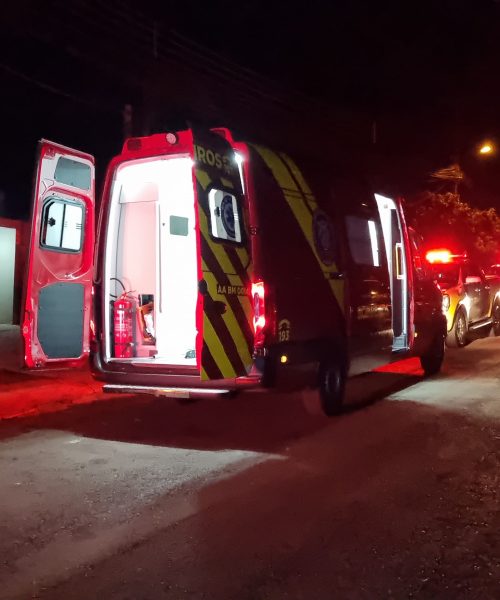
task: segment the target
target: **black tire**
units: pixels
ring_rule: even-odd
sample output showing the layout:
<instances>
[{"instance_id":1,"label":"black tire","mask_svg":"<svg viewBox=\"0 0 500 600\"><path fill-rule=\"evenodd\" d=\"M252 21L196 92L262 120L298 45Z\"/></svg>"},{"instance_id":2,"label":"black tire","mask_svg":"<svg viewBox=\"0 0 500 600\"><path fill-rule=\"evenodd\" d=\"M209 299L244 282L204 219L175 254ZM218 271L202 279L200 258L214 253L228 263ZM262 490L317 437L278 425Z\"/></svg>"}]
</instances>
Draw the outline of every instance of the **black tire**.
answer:
<instances>
[{"instance_id":1,"label":"black tire","mask_svg":"<svg viewBox=\"0 0 500 600\"><path fill-rule=\"evenodd\" d=\"M330 359L324 361L320 368L319 373L318 389L323 412L328 416L334 416L339 414L342 410L343 405L347 372L346 362L341 359Z\"/></svg>"},{"instance_id":2,"label":"black tire","mask_svg":"<svg viewBox=\"0 0 500 600\"><path fill-rule=\"evenodd\" d=\"M468 327L466 314L463 308L459 308L455 316L455 320L451 331L447 334L446 341L446 345L450 347L460 348L466 346L468 342L467 335Z\"/></svg>"},{"instance_id":3,"label":"black tire","mask_svg":"<svg viewBox=\"0 0 500 600\"><path fill-rule=\"evenodd\" d=\"M440 370L444 359L445 345L445 341L443 335L437 335L433 341L428 351L425 355L420 356L420 360L422 368L424 371L424 376L427 377L437 374Z\"/></svg>"},{"instance_id":4,"label":"black tire","mask_svg":"<svg viewBox=\"0 0 500 600\"><path fill-rule=\"evenodd\" d=\"M495 304L492 311L492 320L493 318L492 329L493 333L496 337L500 335L500 305L499 303L495 303Z\"/></svg>"}]
</instances>

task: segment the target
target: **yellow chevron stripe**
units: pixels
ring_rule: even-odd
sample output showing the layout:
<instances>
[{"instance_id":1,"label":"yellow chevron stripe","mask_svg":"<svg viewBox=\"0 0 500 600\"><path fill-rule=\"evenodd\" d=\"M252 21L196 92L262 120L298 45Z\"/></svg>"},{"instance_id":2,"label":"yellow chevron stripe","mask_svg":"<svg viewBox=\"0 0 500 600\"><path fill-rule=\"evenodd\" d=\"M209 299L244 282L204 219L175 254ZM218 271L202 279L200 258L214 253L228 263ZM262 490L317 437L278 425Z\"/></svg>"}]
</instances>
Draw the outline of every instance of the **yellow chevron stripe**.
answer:
<instances>
[{"instance_id":1,"label":"yellow chevron stripe","mask_svg":"<svg viewBox=\"0 0 500 600\"><path fill-rule=\"evenodd\" d=\"M283 153L280 153L281 158L286 164L292 173L298 183L303 194L305 199L312 211L316 210L318 207L317 203L312 192L295 162L287 155Z\"/></svg>"},{"instance_id":2,"label":"yellow chevron stripe","mask_svg":"<svg viewBox=\"0 0 500 600\"><path fill-rule=\"evenodd\" d=\"M228 267L225 266L227 262L231 264L229 258L222 247L212 242L203 230L202 233L205 239L210 245L216 259L226 275L231 285L240 286L245 285L240 276L235 273L228 272ZM239 302L243 309L251 331L253 330L253 307L250 298L247 296L237 296ZM210 270L203 259L202 261L202 267L205 274L211 274ZM204 214L203 217L206 222L206 217ZM245 340L245 346L248 344ZM241 330L238 325L238 327L241 333ZM242 333L243 339L245 339L243 334ZM242 361L246 364L246 361Z\"/></svg>"},{"instance_id":3,"label":"yellow chevron stripe","mask_svg":"<svg viewBox=\"0 0 500 600\"><path fill-rule=\"evenodd\" d=\"M238 299L243 309L250 327L251 332L253 329L253 308L251 300L249 295L247 296L238 296ZM237 276L229 274L228 278L232 286L233 285L242 285L241 279ZM249 292L250 295L250 289Z\"/></svg>"},{"instance_id":4,"label":"yellow chevron stripe","mask_svg":"<svg viewBox=\"0 0 500 600\"><path fill-rule=\"evenodd\" d=\"M205 238L209 244L213 252L220 247L214 243L209 236L209 229L207 217L200 208L199 212L200 224L200 229L208 234ZM249 258L249 254L247 249L243 247L237 247L236 251L241 261L242 266L246 268L249 276L251 276L251 270L252 264ZM206 172L202 170L196 170L196 177L202 188L205 190L209 185L211 180ZM236 271L228 259L225 262L224 258L221 266L226 273L232 273ZM205 264L204 270L208 270Z\"/></svg>"},{"instance_id":5,"label":"yellow chevron stripe","mask_svg":"<svg viewBox=\"0 0 500 600\"><path fill-rule=\"evenodd\" d=\"M205 191L211 181L209 174L206 171L197 169L196 168L195 175L198 182Z\"/></svg>"},{"instance_id":6,"label":"yellow chevron stripe","mask_svg":"<svg viewBox=\"0 0 500 600\"><path fill-rule=\"evenodd\" d=\"M200 229L207 243L212 251L224 273L236 275L236 270L230 260L222 245L215 243L210 237L208 226L208 221L205 213L200 208L199 215ZM238 275L239 282L236 285L244 285Z\"/></svg>"},{"instance_id":7,"label":"yellow chevron stripe","mask_svg":"<svg viewBox=\"0 0 500 600\"><path fill-rule=\"evenodd\" d=\"M235 343L237 351L243 363L246 367L250 367L252 363L252 359L248 347L248 343L230 305L226 302L226 310L222 317L229 331L229 332ZM206 275L209 288L216 290L217 285L217 281L213 273L207 272Z\"/></svg>"},{"instance_id":8,"label":"yellow chevron stripe","mask_svg":"<svg viewBox=\"0 0 500 600\"><path fill-rule=\"evenodd\" d=\"M200 206L198 211L200 231L209 247L214 257L232 285L242 286L243 282L232 263L223 246L214 242L210 236L208 218ZM232 378L237 376L236 369L232 364L208 316L204 313L204 339L212 356L224 378ZM248 347L248 343L230 305L226 303L226 311L222 317L234 342L242 363L249 368L252 363L252 358ZM202 257L202 268L209 287L213 290L212 297L216 296L217 280ZM237 296L243 309L250 326L252 327L252 308L249 298ZM196 179L203 189L206 189L211 181L206 172L196 170ZM248 250L240 247L236 250L243 267L250 267ZM207 372L202 368L201 379L209 379Z\"/></svg>"},{"instance_id":9,"label":"yellow chevron stripe","mask_svg":"<svg viewBox=\"0 0 500 600\"><path fill-rule=\"evenodd\" d=\"M209 377L204 368L202 366L201 371L201 379L205 381L209 379Z\"/></svg>"},{"instance_id":10,"label":"yellow chevron stripe","mask_svg":"<svg viewBox=\"0 0 500 600\"><path fill-rule=\"evenodd\" d=\"M221 183L226 187L230 189L234 189L234 186L232 182L226 178L221 177Z\"/></svg>"},{"instance_id":11,"label":"yellow chevron stripe","mask_svg":"<svg viewBox=\"0 0 500 600\"><path fill-rule=\"evenodd\" d=\"M228 358L225 350L212 324L205 314L204 323L204 340L208 347L212 356L218 367L221 373L223 378L232 378L236 377L236 371Z\"/></svg>"},{"instance_id":12,"label":"yellow chevron stripe","mask_svg":"<svg viewBox=\"0 0 500 600\"><path fill-rule=\"evenodd\" d=\"M245 270L248 266L249 260L249 255L247 249L243 247L237 247L236 249L236 253L237 253L239 257L243 267Z\"/></svg>"},{"instance_id":13,"label":"yellow chevron stripe","mask_svg":"<svg viewBox=\"0 0 500 600\"><path fill-rule=\"evenodd\" d=\"M266 148L259 146L254 146L272 172L276 180L284 192L284 196L302 231L307 240L316 260L329 284L330 288L336 299L341 310L344 310L344 281L330 279L330 274L338 271L337 266L333 264L329 266L324 264L321 260L315 248L313 233L313 221L311 212L306 203L304 195L299 189L282 160L278 155ZM313 206L317 208L317 203L311 193ZM297 166L294 164L294 169L300 173ZM301 179L305 181L301 174Z\"/></svg>"}]
</instances>

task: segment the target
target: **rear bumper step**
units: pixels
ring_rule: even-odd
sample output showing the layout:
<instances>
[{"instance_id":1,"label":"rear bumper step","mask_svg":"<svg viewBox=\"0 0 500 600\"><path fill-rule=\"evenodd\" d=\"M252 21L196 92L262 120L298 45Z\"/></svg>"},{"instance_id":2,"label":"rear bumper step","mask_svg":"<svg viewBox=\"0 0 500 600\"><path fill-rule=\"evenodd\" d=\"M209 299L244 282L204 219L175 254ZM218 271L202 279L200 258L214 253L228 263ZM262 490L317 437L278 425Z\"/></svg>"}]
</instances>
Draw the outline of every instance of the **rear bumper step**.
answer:
<instances>
[{"instance_id":1,"label":"rear bumper step","mask_svg":"<svg viewBox=\"0 0 500 600\"><path fill-rule=\"evenodd\" d=\"M215 397L231 394L231 390L225 389L203 388L189 388L145 386L116 384L107 384L103 386L103 392L114 393L139 394L147 394L159 397L181 398L182 399L192 398Z\"/></svg>"}]
</instances>

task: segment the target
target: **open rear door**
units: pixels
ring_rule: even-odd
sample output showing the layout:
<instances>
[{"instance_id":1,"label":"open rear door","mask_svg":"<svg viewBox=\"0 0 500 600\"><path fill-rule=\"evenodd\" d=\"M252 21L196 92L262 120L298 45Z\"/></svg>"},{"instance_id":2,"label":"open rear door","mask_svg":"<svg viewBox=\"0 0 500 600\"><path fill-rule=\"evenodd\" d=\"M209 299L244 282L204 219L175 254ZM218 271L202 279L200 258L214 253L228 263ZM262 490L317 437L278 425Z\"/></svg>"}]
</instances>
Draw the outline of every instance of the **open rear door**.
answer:
<instances>
[{"instance_id":1,"label":"open rear door","mask_svg":"<svg viewBox=\"0 0 500 600\"><path fill-rule=\"evenodd\" d=\"M93 156L48 141L43 140L39 143L38 160L35 174L30 247L23 298L24 310L22 333L24 341L24 359L26 367L73 366L82 363L87 357L89 350L90 318L92 305L92 284L94 237L95 189L95 169Z\"/></svg>"},{"instance_id":2,"label":"open rear door","mask_svg":"<svg viewBox=\"0 0 500 600\"><path fill-rule=\"evenodd\" d=\"M246 223L246 210L239 170L231 144L221 136L212 132L194 135L194 151L201 258L200 273L200 295L203 305L203 336L201 352L201 379L206 380L230 379L247 375L251 369L254 336L252 326L253 315L250 295L251 249Z\"/></svg>"}]
</instances>

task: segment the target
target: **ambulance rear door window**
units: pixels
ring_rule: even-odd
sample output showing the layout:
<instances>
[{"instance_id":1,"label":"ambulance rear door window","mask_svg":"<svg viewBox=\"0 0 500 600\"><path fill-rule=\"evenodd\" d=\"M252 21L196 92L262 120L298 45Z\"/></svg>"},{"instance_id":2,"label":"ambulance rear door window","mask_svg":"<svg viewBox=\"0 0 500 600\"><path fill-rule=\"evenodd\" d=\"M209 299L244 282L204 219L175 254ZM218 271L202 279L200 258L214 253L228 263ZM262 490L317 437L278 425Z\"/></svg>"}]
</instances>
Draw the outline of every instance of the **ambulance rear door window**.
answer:
<instances>
[{"instance_id":1,"label":"ambulance rear door window","mask_svg":"<svg viewBox=\"0 0 500 600\"><path fill-rule=\"evenodd\" d=\"M422 250L422 245L423 241L421 237L414 231L410 229L409 232L410 243L414 267L414 271L416 275L419 280L424 280L430 277L427 269L426 262L423 258L424 254Z\"/></svg>"},{"instance_id":2,"label":"ambulance rear door window","mask_svg":"<svg viewBox=\"0 0 500 600\"><path fill-rule=\"evenodd\" d=\"M350 215L346 217L347 235L351 257L356 264L361 265L379 267L381 266L380 246L380 235L378 223L374 220Z\"/></svg>"},{"instance_id":3,"label":"ambulance rear door window","mask_svg":"<svg viewBox=\"0 0 500 600\"><path fill-rule=\"evenodd\" d=\"M55 170L54 178L57 182L86 191L90 189L91 185L92 173L90 165L82 162L65 157L59 157Z\"/></svg>"},{"instance_id":4,"label":"ambulance rear door window","mask_svg":"<svg viewBox=\"0 0 500 600\"><path fill-rule=\"evenodd\" d=\"M40 240L40 247L61 252L70 252L75 253L81 251L83 238L84 207L82 203L76 202L70 202L54 196L52 196L45 201L42 212L42 218Z\"/></svg>"},{"instance_id":5,"label":"ambulance rear door window","mask_svg":"<svg viewBox=\"0 0 500 600\"><path fill-rule=\"evenodd\" d=\"M210 216L210 231L212 236L217 240L232 242L238 244L242 244L242 230L241 213L238 201L235 195L219 189L213 189L208 193Z\"/></svg>"}]
</instances>

